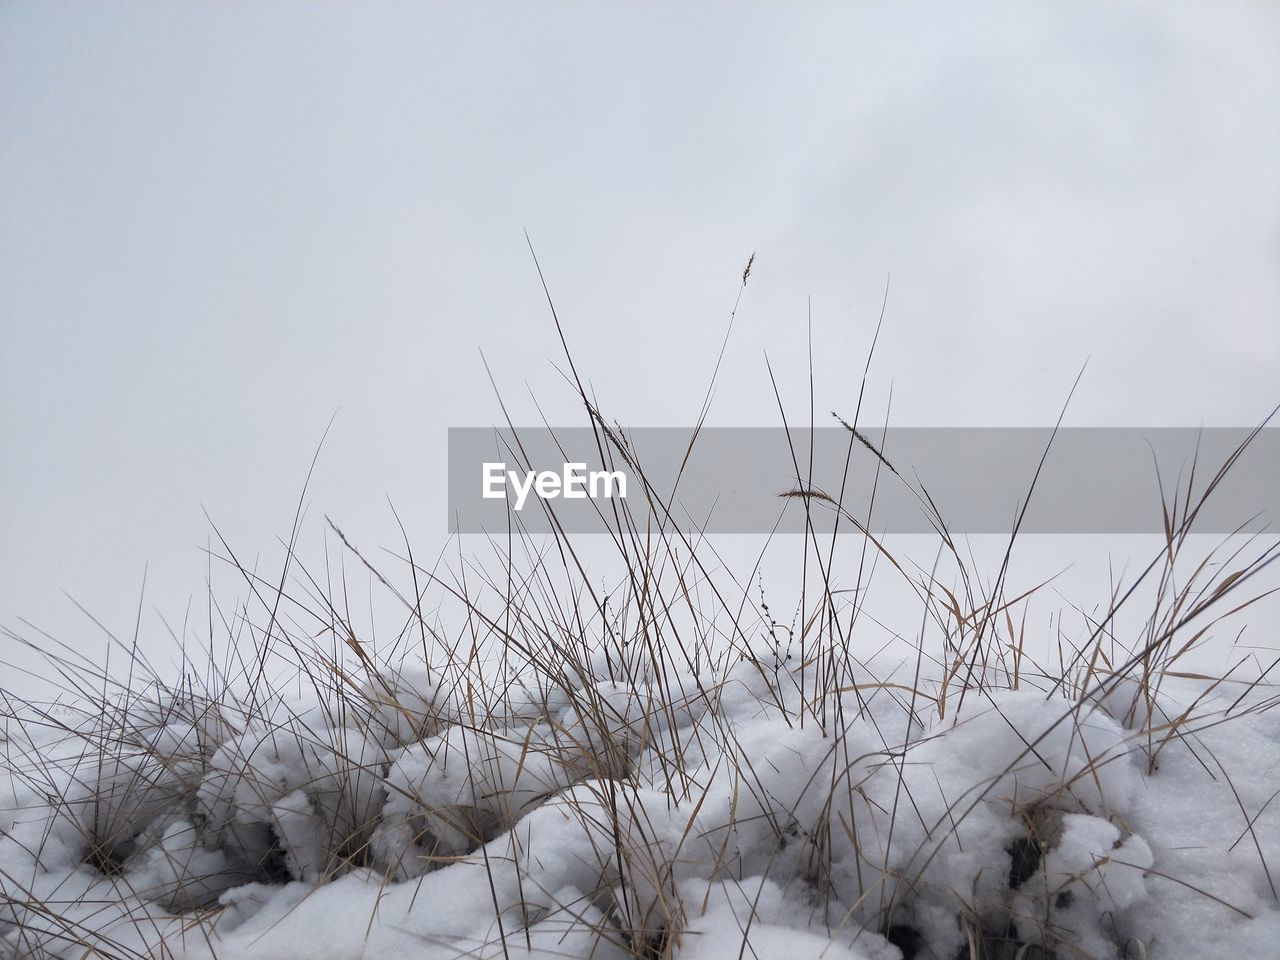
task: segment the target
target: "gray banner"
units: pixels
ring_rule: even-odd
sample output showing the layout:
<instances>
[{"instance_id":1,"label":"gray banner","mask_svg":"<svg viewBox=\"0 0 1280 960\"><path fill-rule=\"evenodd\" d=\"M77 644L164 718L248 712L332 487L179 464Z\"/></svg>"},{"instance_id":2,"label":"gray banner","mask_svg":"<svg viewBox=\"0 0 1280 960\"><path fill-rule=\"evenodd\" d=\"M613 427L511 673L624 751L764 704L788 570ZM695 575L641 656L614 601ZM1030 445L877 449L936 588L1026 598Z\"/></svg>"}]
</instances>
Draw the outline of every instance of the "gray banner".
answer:
<instances>
[{"instance_id":1,"label":"gray banner","mask_svg":"<svg viewBox=\"0 0 1280 960\"><path fill-rule=\"evenodd\" d=\"M820 533L866 525L872 532L931 533L939 515L953 534L1008 533L1013 529L1043 455L1044 463L1020 529L1027 533L1158 533L1164 530L1163 504L1177 504L1177 517L1184 516L1188 484L1193 507L1252 432L1250 428L1061 428L1050 446L1051 428L858 428L835 426L813 430L773 428L703 428L690 450L690 428L639 428L631 430L450 428L448 438L449 531L505 535L507 531L601 533L628 521L639 529L674 523L679 529L723 533L803 532L808 519ZM1280 531L1280 428L1261 429L1221 478L1191 527L1197 533Z\"/></svg>"}]
</instances>

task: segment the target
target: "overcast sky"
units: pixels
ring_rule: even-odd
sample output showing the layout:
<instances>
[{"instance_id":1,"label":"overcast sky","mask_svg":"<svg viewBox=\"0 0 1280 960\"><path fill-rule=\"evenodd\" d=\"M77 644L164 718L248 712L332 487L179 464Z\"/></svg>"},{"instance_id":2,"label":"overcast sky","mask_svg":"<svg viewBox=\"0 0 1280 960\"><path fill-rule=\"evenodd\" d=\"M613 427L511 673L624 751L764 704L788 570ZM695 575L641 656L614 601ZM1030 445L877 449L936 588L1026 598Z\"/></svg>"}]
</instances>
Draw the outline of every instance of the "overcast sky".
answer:
<instances>
[{"instance_id":1,"label":"overcast sky","mask_svg":"<svg viewBox=\"0 0 1280 960\"><path fill-rule=\"evenodd\" d=\"M517 422L539 422L531 391L553 422L580 424L524 232L532 238L576 358L608 415L630 425L680 425L695 419L748 255L758 254L727 351L710 423L771 426L779 421L764 363L766 353L797 416L807 401L806 325L811 311L818 410L851 410L887 277L892 276L885 330L872 374L875 404L893 392L893 423L919 425L1050 424L1081 365L1090 364L1066 422L1114 425L1252 425L1280 400L1280 6L1270 2L787 4L52 3L7 1L0 15L0 625L30 620L81 650L97 651L100 637L62 592L128 634L148 563L147 606L180 623L189 596L203 596L208 514L243 555L277 556L315 446L336 412L310 493L312 529L328 513L361 543L395 543L390 496L423 554L446 547L445 429L501 420L481 350ZM149 612L143 634L162 633Z\"/></svg>"}]
</instances>

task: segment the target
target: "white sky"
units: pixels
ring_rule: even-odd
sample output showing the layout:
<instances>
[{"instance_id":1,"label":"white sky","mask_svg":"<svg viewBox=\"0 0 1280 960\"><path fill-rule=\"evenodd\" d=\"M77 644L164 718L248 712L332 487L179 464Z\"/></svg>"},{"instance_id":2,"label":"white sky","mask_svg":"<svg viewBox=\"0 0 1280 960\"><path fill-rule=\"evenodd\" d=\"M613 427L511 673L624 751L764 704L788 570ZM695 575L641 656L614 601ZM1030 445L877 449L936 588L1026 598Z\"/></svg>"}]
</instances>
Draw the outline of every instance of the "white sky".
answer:
<instances>
[{"instance_id":1,"label":"white sky","mask_svg":"<svg viewBox=\"0 0 1280 960\"><path fill-rule=\"evenodd\" d=\"M582 422L554 365L561 353L522 234L532 236L576 356L610 416L630 425L680 425L695 418L747 255L759 252L723 368L711 423L777 424L763 358L767 352L797 417L806 401L806 312L811 302L818 410L850 410L887 275L893 275L886 329L873 373L877 404L893 385L894 423L921 425L1049 424L1085 358L1090 366L1067 422L1116 425L1252 425L1280 398L1280 5L1253 3L584 4L8 3L0 17L0 625L28 619L81 650L100 651L100 635L63 595L64 589L115 630L130 634L144 567L150 563L146 604L180 623L188 597L203 597L207 511L244 555L276 558L312 453L332 413L338 414L311 489L310 530L328 513L362 544L395 544L390 496L423 554L445 547L445 428L501 418L479 354L482 349L518 422L538 422L526 384L556 423ZM143 635L162 637L160 622L148 612Z\"/></svg>"}]
</instances>

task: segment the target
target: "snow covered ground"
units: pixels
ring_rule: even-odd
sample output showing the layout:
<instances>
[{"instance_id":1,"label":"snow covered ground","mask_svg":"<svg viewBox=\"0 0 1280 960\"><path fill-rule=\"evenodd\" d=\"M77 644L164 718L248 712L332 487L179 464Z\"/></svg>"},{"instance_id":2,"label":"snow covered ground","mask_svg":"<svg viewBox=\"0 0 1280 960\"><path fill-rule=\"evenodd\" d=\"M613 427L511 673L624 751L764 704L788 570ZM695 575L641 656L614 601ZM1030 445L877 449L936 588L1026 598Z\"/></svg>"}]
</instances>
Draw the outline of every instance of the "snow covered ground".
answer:
<instances>
[{"instance_id":1,"label":"snow covered ground","mask_svg":"<svg viewBox=\"0 0 1280 960\"><path fill-rule=\"evenodd\" d=\"M1280 924L1273 866L1280 839L1280 719L1270 687L1165 677L1159 692L1132 679L1053 687L1044 678L947 688L899 664L833 678L830 660L801 665L776 650L678 669L669 657L623 668L597 651L561 678L508 669L505 684L481 690L420 661L373 669L339 689L320 683L292 698L124 688L85 709L17 707L7 719L0 847L0 930L4 956L315 958L398 957L961 958L1273 957Z\"/></svg>"}]
</instances>

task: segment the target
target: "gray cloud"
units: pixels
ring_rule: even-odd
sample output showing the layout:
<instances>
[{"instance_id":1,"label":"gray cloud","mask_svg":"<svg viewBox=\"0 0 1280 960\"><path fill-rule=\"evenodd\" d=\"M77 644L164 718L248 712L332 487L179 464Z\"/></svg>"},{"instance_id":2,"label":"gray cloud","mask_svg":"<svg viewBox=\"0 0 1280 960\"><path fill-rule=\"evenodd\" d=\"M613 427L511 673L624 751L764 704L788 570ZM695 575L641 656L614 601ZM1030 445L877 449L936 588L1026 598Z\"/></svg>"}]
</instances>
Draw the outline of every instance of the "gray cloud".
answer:
<instances>
[{"instance_id":1,"label":"gray cloud","mask_svg":"<svg viewBox=\"0 0 1280 960\"><path fill-rule=\"evenodd\" d=\"M881 411L893 382L895 423L980 425L1049 423L1085 357L1093 359L1072 413L1078 424L1250 423L1273 404L1280 347L1279 261L1280 13L1267 4L931 4L782 7L771 5L278 5L7 4L0 33L0 341L0 623L28 617L89 650L92 629L58 593L64 587L115 628L129 630L144 564L151 562L149 598L173 620L203 588L204 505L249 554L277 549L313 449L332 412L340 411L311 494L314 509L340 518L367 543L396 540L384 498L391 495L424 551L443 545L445 428L501 418L477 351L483 349L518 419L536 420L526 383L555 420L574 421L575 405L554 365L560 354L521 231L533 236L577 356L609 411L626 422L669 425L693 419L749 252L760 251L729 350L712 420L753 425L777 422L761 354L768 351L796 414L805 406L809 300L820 408L850 409L887 274L895 279L871 397Z\"/></svg>"}]
</instances>

